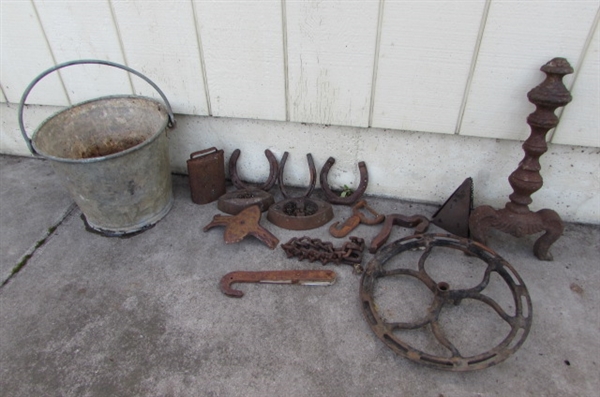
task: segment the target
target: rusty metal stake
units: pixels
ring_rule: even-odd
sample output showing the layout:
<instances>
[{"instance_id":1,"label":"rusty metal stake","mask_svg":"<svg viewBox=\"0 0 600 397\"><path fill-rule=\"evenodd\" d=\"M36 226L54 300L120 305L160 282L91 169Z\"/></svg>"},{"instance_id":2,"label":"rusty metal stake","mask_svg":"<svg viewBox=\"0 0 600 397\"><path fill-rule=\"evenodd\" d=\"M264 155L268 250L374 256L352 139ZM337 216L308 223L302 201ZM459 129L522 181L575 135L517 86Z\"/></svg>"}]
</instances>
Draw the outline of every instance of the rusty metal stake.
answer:
<instances>
[{"instance_id":1,"label":"rusty metal stake","mask_svg":"<svg viewBox=\"0 0 600 397\"><path fill-rule=\"evenodd\" d=\"M561 217L554 211L546 208L536 212L531 212L528 206L532 201L530 196L544 185L539 171L541 167L538 159L547 151L546 133L558 124L558 119L554 112L558 107L565 106L573 99L561 80L565 75L573 73L573 69L565 58L555 58L540 68L547 76L545 80L527 94L529 101L536 105L536 110L528 116L527 121L531 128L531 133L527 140L522 145L525 155L518 167L508 178L510 184L514 192L509 196L510 200L503 209L496 210L490 206L480 206L474 210L469 220L469 226L472 238L485 244L487 239L487 233L490 228L494 228L517 237L521 237L543 231L546 231L534 244L533 251L537 258L541 260L552 261L553 257L549 251L551 245L561 237L564 227Z\"/></svg>"},{"instance_id":2,"label":"rusty metal stake","mask_svg":"<svg viewBox=\"0 0 600 397\"><path fill-rule=\"evenodd\" d=\"M329 231L332 236L338 238L342 238L346 236L360 224L370 225L374 225L384 222L385 216L378 213L369 206L365 200L361 200L352 207L353 215L349 218L340 226L340 222L335 222L330 226ZM370 212L375 217L369 218L359 210L363 209L363 208Z\"/></svg>"},{"instance_id":3,"label":"rusty metal stake","mask_svg":"<svg viewBox=\"0 0 600 397\"><path fill-rule=\"evenodd\" d=\"M267 245L271 249L275 249L280 240L266 229L259 225L261 214L259 206L257 205L247 208L234 216L227 216L218 214L214 216L212 221L204 227L204 233L215 226L225 226L224 239L227 244L236 243L240 241L250 234Z\"/></svg>"}]
</instances>

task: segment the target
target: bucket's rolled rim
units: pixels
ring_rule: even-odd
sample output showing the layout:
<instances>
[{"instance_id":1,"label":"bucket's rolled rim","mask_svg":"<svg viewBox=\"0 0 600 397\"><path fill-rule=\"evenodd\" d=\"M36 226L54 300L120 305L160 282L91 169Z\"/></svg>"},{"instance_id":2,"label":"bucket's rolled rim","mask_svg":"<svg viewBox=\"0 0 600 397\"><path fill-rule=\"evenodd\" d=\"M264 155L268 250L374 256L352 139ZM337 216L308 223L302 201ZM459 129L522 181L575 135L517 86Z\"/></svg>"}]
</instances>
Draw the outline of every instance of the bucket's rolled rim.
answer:
<instances>
[{"instance_id":1,"label":"bucket's rolled rim","mask_svg":"<svg viewBox=\"0 0 600 397\"><path fill-rule=\"evenodd\" d=\"M113 95L96 98L75 104L55 113L44 120L33 133L31 139L31 143L36 152L41 156L50 160L67 163L92 163L106 160L122 156L129 153L136 151L148 145L158 138L161 133L165 131L169 123L169 115L163 103L155 99L143 96L133 95ZM109 100L111 99L128 99L145 100L156 103L160 106L160 113L164 112L165 116L164 122L158 131L154 132L152 136L145 140L141 143L124 150L104 156L76 159L53 156L48 154L36 145L35 140L39 132L44 126L48 122L52 119L74 108L95 102Z\"/></svg>"}]
</instances>

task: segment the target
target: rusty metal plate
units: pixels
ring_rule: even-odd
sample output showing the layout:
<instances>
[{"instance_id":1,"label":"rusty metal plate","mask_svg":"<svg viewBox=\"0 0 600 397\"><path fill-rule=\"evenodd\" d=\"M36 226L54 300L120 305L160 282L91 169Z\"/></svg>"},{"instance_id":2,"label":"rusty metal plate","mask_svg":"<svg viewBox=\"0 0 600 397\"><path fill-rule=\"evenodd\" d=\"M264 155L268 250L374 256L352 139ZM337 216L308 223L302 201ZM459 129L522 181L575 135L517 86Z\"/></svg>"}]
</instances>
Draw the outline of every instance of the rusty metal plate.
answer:
<instances>
[{"instance_id":1,"label":"rusty metal plate","mask_svg":"<svg viewBox=\"0 0 600 397\"><path fill-rule=\"evenodd\" d=\"M227 216L219 214L215 215L210 223L204 227L204 233L214 227L221 226L225 226L224 239L227 244L236 243L242 240L249 235L254 236L265 244L271 249L275 249L279 242L279 239L259 224L261 217L261 212L259 206L255 205L244 210L234 216Z\"/></svg>"},{"instance_id":2,"label":"rusty metal plate","mask_svg":"<svg viewBox=\"0 0 600 397\"><path fill-rule=\"evenodd\" d=\"M425 234L407 237L396 241L381 249L369 263L361 279L360 290L361 309L367 322L378 338L396 353L408 359L430 367L451 371L469 371L483 369L502 362L519 349L526 339L532 325L532 302L524 282L512 266L492 250L474 241L451 235L435 234ZM497 335L482 334L491 340L485 346L495 346L483 352L470 346L460 346L461 350L468 350L469 354L462 354L455 343L461 336L471 344L472 339L465 335L467 330L461 325L465 322L462 317L455 322L454 333L449 332L445 322L441 321L440 314L457 313L455 307L465 305L465 311L474 305L485 308L505 330ZM391 282L410 281L410 286L423 284L431 298L421 310L413 322L387 320L393 308L384 304L377 293L382 291L380 283L384 282L387 290L392 288ZM442 255L441 263L446 266L447 248L461 251L469 255L457 255L461 260L479 258L484 266L479 269L480 281L476 278L471 288L458 288L446 279L434 280L435 271L427 272L431 265L426 263L435 249L435 255ZM417 265L400 266L401 260L389 260L403 253L420 257ZM500 302L495 299L498 285L510 292L511 298ZM418 339L412 338L409 333L419 332L427 342L424 347L416 347ZM482 323L479 318L473 318L478 327ZM401 305L396 297L393 304ZM392 264L386 268L388 260ZM454 280L457 285L461 282Z\"/></svg>"},{"instance_id":3,"label":"rusty metal plate","mask_svg":"<svg viewBox=\"0 0 600 397\"><path fill-rule=\"evenodd\" d=\"M333 210L331 204L319 199L302 197L300 198L292 198L283 200L271 206L268 211L267 218L271 223L283 228L293 230L305 230L317 228L329 222L333 217Z\"/></svg>"},{"instance_id":4,"label":"rusty metal plate","mask_svg":"<svg viewBox=\"0 0 600 397\"><path fill-rule=\"evenodd\" d=\"M469 236L469 219L473 206L473 182L472 178L466 178L463 182L446 201L438 211L432 217L431 222L441 228L449 232L458 236L468 238Z\"/></svg>"}]
</instances>

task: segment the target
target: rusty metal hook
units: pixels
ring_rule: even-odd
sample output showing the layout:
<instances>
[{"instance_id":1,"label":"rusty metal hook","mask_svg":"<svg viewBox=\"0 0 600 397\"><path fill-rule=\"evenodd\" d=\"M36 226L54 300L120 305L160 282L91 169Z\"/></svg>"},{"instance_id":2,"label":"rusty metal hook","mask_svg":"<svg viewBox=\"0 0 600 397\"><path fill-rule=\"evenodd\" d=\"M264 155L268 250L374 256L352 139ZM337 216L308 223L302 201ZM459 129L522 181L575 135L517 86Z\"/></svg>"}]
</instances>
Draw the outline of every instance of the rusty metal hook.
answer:
<instances>
[{"instance_id":1,"label":"rusty metal hook","mask_svg":"<svg viewBox=\"0 0 600 397\"><path fill-rule=\"evenodd\" d=\"M267 148L264 152L269 162L270 167L270 171L269 176L266 182L258 187L258 189L266 191L270 190L274 185L277 180L278 170L278 164L277 160L272 152ZM232 182L236 188L241 189L248 189L253 187L241 181L238 174L237 169L237 161L239 157L241 152L239 149L235 149L230 158L229 163L229 171Z\"/></svg>"},{"instance_id":2,"label":"rusty metal hook","mask_svg":"<svg viewBox=\"0 0 600 397\"><path fill-rule=\"evenodd\" d=\"M335 158L330 157L324 165L320 173L320 184L328 201L333 204L351 205L358 201L365 191L368 185L368 173L366 165L364 161L359 162L358 166L360 173L360 182L358 187L350 196L344 197L340 197L331 190L328 184L327 179L329 171L335 162Z\"/></svg>"},{"instance_id":3,"label":"rusty metal hook","mask_svg":"<svg viewBox=\"0 0 600 397\"><path fill-rule=\"evenodd\" d=\"M237 271L231 272L222 277L220 284L221 291L230 297L239 298L243 297L244 293L230 286L234 283L259 283L282 284L294 284L318 286L325 286L332 285L336 280L336 276L335 272L328 270L274 270L269 271Z\"/></svg>"},{"instance_id":4,"label":"rusty metal hook","mask_svg":"<svg viewBox=\"0 0 600 397\"><path fill-rule=\"evenodd\" d=\"M361 200L352 207L353 215L349 218L340 226L340 222L336 222L330 226L329 232L334 237L341 238L346 236L360 224L373 225L381 223L385 220L385 216L378 213L369 206L365 200ZM374 216L373 218L368 218L364 213L359 210L364 208Z\"/></svg>"},{"instance_id":5,"label":"rusty metal hook","mask_svg":"<svg viewBox=\"0 0 600 397\"><path fill-rule=\"evenodd\" d=\"M386 216L384 224L378 235L373 239L369 248L369 253L374 254L387 241L391 233L393 225L405 227L415 228L415 234L422 234L426 232L430 223L427 217L421 215L409 216L398 214L392 214Z\"/></svg>"},{"instance_id":6,"label":"rusty metal hook","mask_svg":"<svg viewBox=\"0 0 600 397\"><path fill-rule=\"evenodd\" d=\"M307 158L309 169L310 177L310 181L309 186L305 192L302 197L308 198L312 193L316 184L316 168L313 159L312 154L308 153ZM284 174L284 169L287 159L289 153L286 151L283 155L281 162L279 166L279 187L282 194L285 198L291 198L285 189L283 176Z\"/></svg>"}]
</instances>

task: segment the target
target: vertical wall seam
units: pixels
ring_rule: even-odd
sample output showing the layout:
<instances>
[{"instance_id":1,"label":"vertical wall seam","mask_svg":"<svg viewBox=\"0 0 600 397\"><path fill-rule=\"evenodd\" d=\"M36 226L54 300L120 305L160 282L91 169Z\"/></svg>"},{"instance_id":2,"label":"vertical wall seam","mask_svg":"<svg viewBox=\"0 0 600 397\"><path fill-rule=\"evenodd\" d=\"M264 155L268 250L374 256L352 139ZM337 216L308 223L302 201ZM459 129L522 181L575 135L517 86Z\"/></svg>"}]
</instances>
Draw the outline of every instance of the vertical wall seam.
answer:
<instances>
[{"instance_id":1,"label":"vertical wall seam","mask_svg":"<svg viewBox=\"0 0 600 397\"><path fill-rule=\"evenodd\" d=\"M286 0L281 0L282 24L283 58L284 75L285 115L285 120L290 122L290 110L289 105L290 101L289 94L289 75L288 52L287 27L287 9Z\"/></svg>"},{"instance_id":2,"label":"vertical wall seam","mask_svg":"<svg viewBox=\"0 0 600 397\"><path fill-rule=\"evenodd\" d=\"M581 54L578 59L574 68L573 79L567 88L571 93L579 76L579 74L584 62L587 55L590 50L593 39L600 20L600 7L599 7L596 14L583 46ZM552 143L555 135L555 133L558 127L556 127L547 133L547 141ZM560 126L560 120L566 107L562 107L558 109L557 114Z\"/></svg>"},{"instance_id":3,"label":"vertical wall seam","mask_svg":"<svg viewBox=\"0 0 600 397\"><path fill-rule=\"evenodd\" d=\"M201 67L201 71L204 85L205 99L207 104L207 108L208 116L213 116L211 104L207 73L203 48L200 31L200 26L198 18L198 13L195 4L194 0L190 0L191 2L194 24L196 35L197 44L199 56Z\"/></svg>"},{"instance_id":4,"label":"vertical wall seam","mask_svg":"<svg viewBox=\"0 0 600 397\"><path fill-rule=\"evenodd\" d=\"M3 102L10 104L10 103L7 96L6 97L5 91L1 83L0 86L0 90L3 98Z\"/></svg>"},{"instance_id":5,"label":"vertical wall seam","mask_svg":"<svg viewBox=\"0 0 600 397\"><path fill-rule=\"evenodd\" d=\"M369 107L368 126L369 128L373 126L374 109L375 101L376 89L378 73L378 68L380 53L382 26L383 17L384 9L384 4L385 0L380 0L379 3L378 16L376 36L374 57L372 79L371 90L371 94Z\"/></svg>"},{"instance_id":6,"label":"vertical wall seam","mask_svg":"<svg viewBox=\"0 0 600 397\"><path fill-rule=\"evenodd\" d=\"M467 79L464 90L460 108L454 133L456 135L460 135L460 131L462 127L463 120L470 93L470 91L476 69L481 46L487 22L492 0L486 0L484 8L476 42L471 61L468 78Z\"/></svg>"},{"instance_id":7,"label":"vertical wall seam","mask_svg":"<svg viewBox=\"0 0 600 397\"><path fill-rule=\"evenodd\" d=\"M32 6L39 26L42 31L44 39L51 56L54 66L58 65L56 58L42 22L36 5L35 4L34 0L30 0ZM72 106L72 102L70 97L65 83L63 79L62 74L60 70L57 71L59 80L66 98L69 106Z\"/></svg>"},{"instance_id":8,"label":"vertical wall seam","mask_svg":"<svg viewBox=\"0 0 600 397\"><path fill-rule=\"evenodd\" d=\"M122 39L120 28L113 5L112 0L107 0L111 14L111 15L115 29L124 63L127 67L129 65L125 50L124 43ZM136 94L131 73L126 73L130 86L132 94Z\"/></svg>"}]
</instances>

